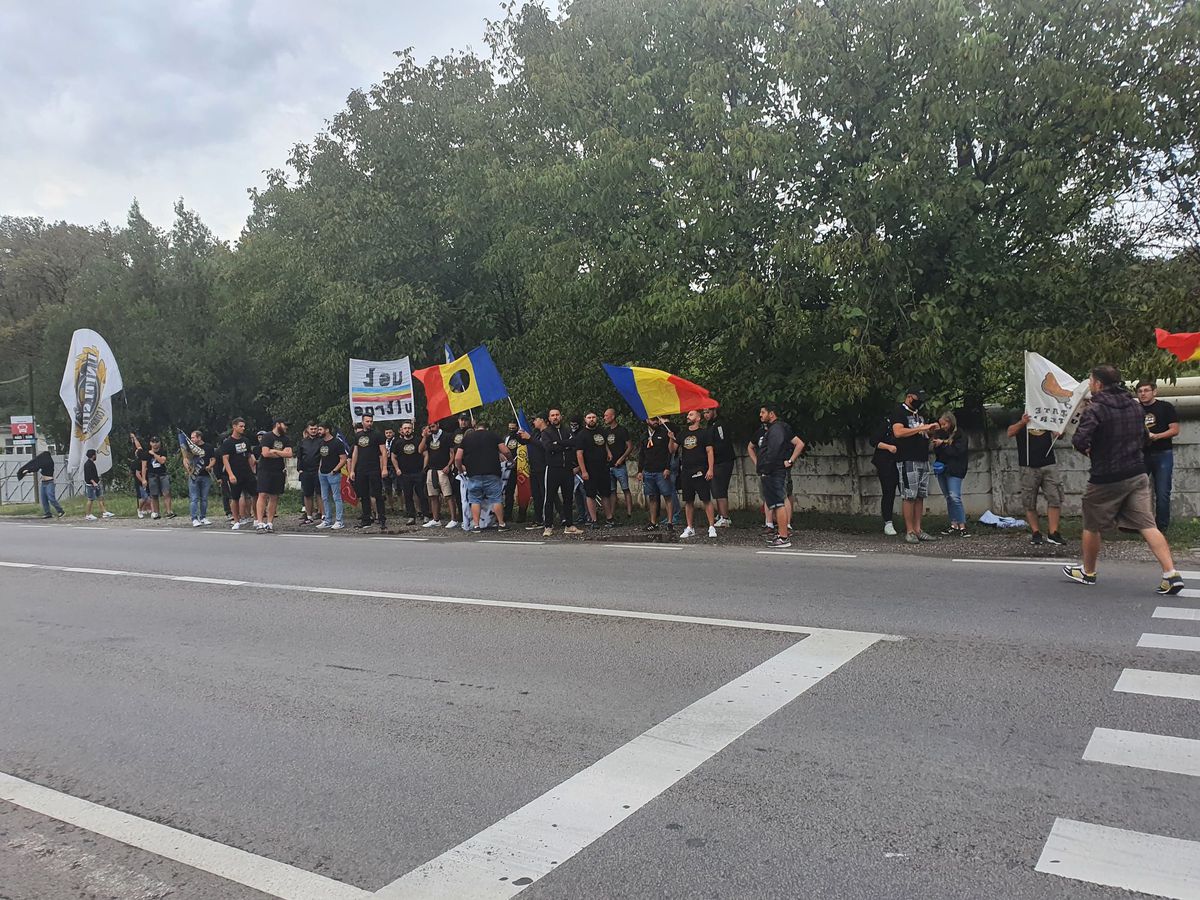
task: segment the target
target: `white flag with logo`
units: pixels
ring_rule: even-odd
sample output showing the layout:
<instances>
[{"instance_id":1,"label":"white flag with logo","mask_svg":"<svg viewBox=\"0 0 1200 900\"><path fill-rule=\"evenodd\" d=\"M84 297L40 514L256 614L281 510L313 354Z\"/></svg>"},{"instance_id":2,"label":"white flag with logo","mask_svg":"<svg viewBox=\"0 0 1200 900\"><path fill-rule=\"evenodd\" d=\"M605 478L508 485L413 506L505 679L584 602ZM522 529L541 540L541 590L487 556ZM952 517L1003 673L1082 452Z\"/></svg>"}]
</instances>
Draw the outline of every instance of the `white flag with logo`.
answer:
<instances>
[{"instance_id":1,"label":"white flag with logo","mask_svg":"<svg viewBox=\"0 0 1200 900\"><path fill-rule=\"evenodd\" d=\"M1055 364L1038 354L1026 351L1025 356L1025 411L1030 417L1029 428L1047 430L1059 435L1068 436L1074 431L1082 410L1083 403L1090 395L1089 382L1079 382Z\"/></svg>"},{"instance_id":2,"label":"white flag with logo","mask_svg":"<svg viewBox=\"0 0 1200 900\"><path fill-rule=\"evenodd\" d=\"M82 466L87 449L95 449L97 471L102 474L111 468L112 460L108 437L112 426L112 397L123 388L121 375L115 359L106 341L97 333L88 329L79 329L74 332L66 366L60 388L60 396L71 420L71 438L67 471L75 471Z\"/></svg>"}]
</instances>

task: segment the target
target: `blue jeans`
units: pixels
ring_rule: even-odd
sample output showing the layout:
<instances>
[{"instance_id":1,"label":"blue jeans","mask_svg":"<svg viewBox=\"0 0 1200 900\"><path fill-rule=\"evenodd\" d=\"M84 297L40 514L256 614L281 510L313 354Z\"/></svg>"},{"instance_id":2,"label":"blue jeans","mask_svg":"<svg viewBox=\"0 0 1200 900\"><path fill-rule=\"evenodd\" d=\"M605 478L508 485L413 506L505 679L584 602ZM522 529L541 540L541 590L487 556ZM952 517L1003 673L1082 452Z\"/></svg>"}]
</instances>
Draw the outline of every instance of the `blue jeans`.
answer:
<instances>
[{"instance_id":1,"label":"blue jeans","mask_svg":"<svg viewBox=\"0 0 1200 900\"><path fill-rule=\"evenodd\" d=\"M45 515L49 516L52 505L57 512L62 513L63 509L56 499L56 485L54 481L41 481L39 488L39 496Z\"/></svg>"},{"instance_id":2,"label":"blue jeans","mask_svg":"<svg viewBox=\"0 0 1200 900\"><path fill-rule=\"evenodd\" d=\"M1159 452L1147 453L1145 457L1147 471L1152 481L1155 501L1155 517L1157 526L1161 530L1166 529L1170 522L1170 496L1172 487L1173 465L1173 449Z\"/></svg>"},{"instance_id":3,"label":"blue jeans","mask_svg":"<svg viewBox=\"0 0 1200 900\"><path fill-rule=\"evenodd\" d=\"M342 475L336 471L332 473L320 473L319 477L323 507L324 511L323 520L326 525L332 525L334 521L332 514L336 509L336 522L344 524L344 503L341 491Z\"/></svg>"},{"instance_id":4,"label":"blue jeans","mask_svg":"<svg viewBox=\"0 0 1200 900\"><path fill-rule=\"evenodd\" d=\"M196 520L206 518L207 514L208 498L212 484L211 477L206 475L190 477L188 481L190 511L191 519Z\"/></svg>"},{"instance_id":5,"label":"blue jeans","mask_svg":"<svg viewBox=\"0 0 1200 900\"><path fill-rule=\"evenodd\" d=\"M963 477L949 476L940 471L937 475L938 483L946 500L949 517L952 524L966 524L965 510L962 500L962 491Z\"/></svg>"},{"instance_id":6,"label":"blue jeans","mask_svg":"<svg viewBox=\"0 0 1200 900\"><path fill-rule=\"evenodd\" d=\"M501 477L493 475L468 476L467 475L467 498L470 505L490 508L503 503L503 488Z\"/></svg>"}]
</instances>

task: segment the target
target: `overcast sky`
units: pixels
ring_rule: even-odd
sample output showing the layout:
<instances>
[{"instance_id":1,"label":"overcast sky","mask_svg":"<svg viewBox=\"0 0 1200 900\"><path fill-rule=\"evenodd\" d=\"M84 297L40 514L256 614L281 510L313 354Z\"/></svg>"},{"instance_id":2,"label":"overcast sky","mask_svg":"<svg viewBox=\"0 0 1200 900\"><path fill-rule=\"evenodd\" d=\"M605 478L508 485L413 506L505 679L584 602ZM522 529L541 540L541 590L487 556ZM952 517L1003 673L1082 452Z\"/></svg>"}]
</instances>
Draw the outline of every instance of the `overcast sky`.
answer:
<instances>
[{"instance_id":1,"label":"overcast sky","mask_svg":"<svg viewBox=\"0 0 1200 900\"><path fill-rule=\"evenodd\" d=\"M175 200L181 196L219 236L235 240L249 211L247 188L264 184L262 170L282 167L294 143L309 140L343 105L352 89L368 87L394 66L393 52L411 46L420 60L465 47L484 53L485 18L500 18L499 0L105 0L2 0L0 8L0 192L0 214L33 215L85 224L122 223L134 197L153 224L169 227Z\"/></svg>"}]
</instances>

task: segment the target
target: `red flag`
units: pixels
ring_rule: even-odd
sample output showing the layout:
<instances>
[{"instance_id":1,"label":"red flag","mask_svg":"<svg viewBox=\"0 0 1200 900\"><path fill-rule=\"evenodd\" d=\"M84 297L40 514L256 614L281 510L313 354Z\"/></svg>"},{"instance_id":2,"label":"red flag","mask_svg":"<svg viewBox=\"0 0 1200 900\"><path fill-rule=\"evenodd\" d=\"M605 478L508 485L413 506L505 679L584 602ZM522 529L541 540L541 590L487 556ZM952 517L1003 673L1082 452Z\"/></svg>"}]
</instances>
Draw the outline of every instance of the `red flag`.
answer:
<instances>
[{"instance_id":1,"label":"red flag","mask_svg":"<svg viewBox=\"0 0 1200 900\"><path fill-rule=\"evenodd\" d=\"M1170 352L1183 362L1200 361L1200 332L1194 333L1169 333L1163 329L1155 329L1157 346Z\"/></svg>"}]
</instances>

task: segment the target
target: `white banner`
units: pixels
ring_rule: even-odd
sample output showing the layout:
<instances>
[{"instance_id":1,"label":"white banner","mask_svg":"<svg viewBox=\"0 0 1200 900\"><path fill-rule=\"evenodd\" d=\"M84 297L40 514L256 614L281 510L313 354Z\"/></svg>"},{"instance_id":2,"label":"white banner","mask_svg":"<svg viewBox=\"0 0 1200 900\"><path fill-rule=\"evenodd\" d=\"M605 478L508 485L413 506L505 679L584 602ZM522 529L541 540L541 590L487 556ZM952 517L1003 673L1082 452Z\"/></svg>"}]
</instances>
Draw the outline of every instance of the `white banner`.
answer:
<instances>
[{"instance_id":1,"label":"white banner","mask_svg":"<svg viewBox=\"0 0 1200 900\"><path fill-rule=\"evenodd\" d=\"M408 356L397 360L379 361L349 359L349 403L353 422L357 423L365 413L373 414L375 420L413 419L415 410L410 362Z\"/></svg>"},{"instance_id":2,"label":"white banner","mask_svg":"<svg viewBox=\"0 0 1200 900\"><path fill-rule=\"evenodd\" d=\"M1048 430L1057 435L1068 436L1075 430L1085 400L1090 396L1089 382L1078 381L1056 365L1038 354L1025 351L1025 411L1030 417L1029 428Z\"/></svg>"},{"instance_id":3,"label":"white banner","mask_svg":"<svg viewBox=\"0 0 1200 900\"><path fill-rule=\"evenodd\" d=\"M97 471L102 474L111 468L112 460L108 437L112 426L112 397L124 388L119 368L107 342L97 333L88 329L78 329L74 333L60 389L60 397L72 422L70 449L66 468L70 473L82 467L86 451L95 448Z\"/></svg>"}]
</instances>

